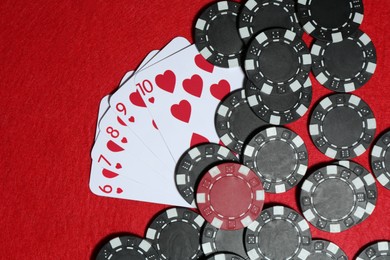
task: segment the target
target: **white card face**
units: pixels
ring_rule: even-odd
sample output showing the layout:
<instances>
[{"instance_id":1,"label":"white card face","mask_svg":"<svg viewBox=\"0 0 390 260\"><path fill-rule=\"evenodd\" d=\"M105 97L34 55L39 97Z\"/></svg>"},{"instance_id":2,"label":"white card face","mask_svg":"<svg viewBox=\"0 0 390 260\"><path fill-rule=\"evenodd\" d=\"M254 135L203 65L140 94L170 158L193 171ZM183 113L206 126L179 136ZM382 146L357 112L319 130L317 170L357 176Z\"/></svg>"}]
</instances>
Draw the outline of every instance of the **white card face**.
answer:
<instances>
[{"instance_id":1,"label":"white card face","mask_svg":"<svg viewBox=\"0 0 390 260\"><path fill-rule=\"evenodd\" d=\"M104 174L106 176L112 176L121 175L130 179L136 182L145 184L149 183L159 185L159 184L168 185L169 183L168 179L158 172L158 164L149 159L148 155L142 158L142 154L137 154L138 143L134 143L134 148L125 150L123 140L130 144L131 141L135 141L138 139L129 140L121 134L118 134L118 140L111 138L107 138L108 136L102 131L97 140L92 151L92 160L96 161L99 166L105 169ZM157 162L162 163L157 160Z\"/></svg>"},{"instance_id":2,"label":"white card face","mask_svg":"<svg viewBox=\"0 0 390 260\"><path fill-rule=\"evenodd\" d=\"M141 139L145 146L164 162L174 162L172 157L162 136L148 110L145 103L136 87L133 83L134 81L130 79L126 81L120 89L112 95L109 101L111 106L115 112L136 136ZM174 39L153 58L145 67L149 67L150 64L153 64L182 49L189 45L189 41L184 38L178 37ZM171 174L173 177L173 171Z\"/></svg>"},{"instance_id":3,"label":"white card face","mask_svg":"<svg viewBox=\"0 0 390 260\"><path fill-rule=\"evenodd\" d=\"M215 112L218 104L230 91L243 87L244 73L240 67L227 69L216 67L207 62L199 53L194 44L154 65L140 71L133 77L134 83L161 132L175 161L177 161L186 150L192 146L204 142L214 142L218 143L219 139L216 133L214 123Z\"/></svg>"},{"instance_id":4,"label":"white card face","mask_svg":"<svg viewBox=\"0 0 390 260\"><path fill-rule=\"evenodd\" d=\"M113 111L111 108L105 109L109 105L107 96L102 99L99 114L104 116L98 119L99 124L96 132L103 130L96 140L91 153L92 159L102 168L104 168L103 173L108 176L112 176L120 174L127 177L139 183L146 183L150 182L150 178L154 178L156 182L160 181L169 181L167 175L163 176L162 171L168 168L174 168L173 161L169 165L165 165L152 153L145 147L140 139L138 139ZM146 57L139 67L139 70L148 63L159 51L151 51ZM122 78L121 83L125 82L133 75L133 71L130 71ZM142 175L136 171L139 169L146 172ZM132 164L134 164L133 169L129 170Z\"/></svg>"},{"instance_id":5,"label":"white card face","mask_svg":"<svg viewBox=\"0 0 390 260\"><path fill-rule=\"evenodd\" d=\"M98 119L97 132L101 132L100 137L97 138L91 153L91 157L100 167L104 168L103 174L113 176L118 174L125 175L135 181L146 184L150 177L154 177L158 181L164 179L159 175L162 175L161 168L161 161L146 149L142 142L137 138L134 135L116 115L109 106L109 98L107 95L100 103L99 115L104 115ZM158 52L156 49L147 55L137 69L143 68ZM141 162L148 166L145 169L146 174L140 174L136 176L134 170L141 166ZM119 87L133 75L135 71L128 71L120 82ZM132 163L137 163L133 170L127 170ZM148 162L138 159L138 156L144 156L140 158L147 158ZM99 131L103 128L103 132Z\"/></svg>"},{"instance_id":6,"label":"white card face","mask_svg":"<svg viewBox=\"0 0 390 260\"><path fill-rule=\"evenodd\" d=\"M109 101L110 95L105 95L107 96L103 97L100 103L99 108L98 116L97 125L95 133L95 140L96 140L100 131L99 127L99 123L107 111L109 107ZM153 57L160 51L156 50L153 50L146 56L139 66L138 65L137 71L143 68L149 61L153 59ZM128 71L122 78L118 88L119 88L128 80L133 76L134 72L135 71Z\"/></svg>"},{"instance_id":7,"label":"white card face","mask_svg":"<svg viewBox=\"0 0 390 260\"><path fill-rule=\"evenodd\" d=\"M95 134L95 140L96 140L98 136L100 131L99 126L100 121L103 117L109 108L109 101L110 95L107 95L101 99L99 106L98 116L96 129ZM119 85L119 87L127 80L131 78L131 77L134 73L134 71L130 71L126 73L122 79ZM147 60L146 57L139 67L142 68L145 64L146 66L147 62L151 59ZM152 57L159 52L157 51L152 51L147 57L150 55Z\"/></svg>"},{"instance_id":8,"label":"white card face","mask_svg":"<svg viewBox=\"0 0 390 260\"><path fill-rule=\"evenodd\" d=\"M98 195L110 197L144 201L186 207L191 207L180 195L177 191L173 174L175 165L172 159L169 161L163 162L152 153L143 143L124 123L114 112L112 108L107 109L107 96L101 102L101 108L99 111L99 123L96 132L102 131L98 135L92 152L93 164L91 170L90 188L92 192ZM137 69L140 70L157 55L157 51L152 51L145 59ZM133 72L128 72L123 78L120 84L119 89L133 74ZM164 55L160 59L172 53L166 51Z\"/></svg>"},{"instance_id":9,"label":"white card face","mask_svg":"<svg viewBox=\"0 0 390 260\"><path fill-rule=\"evenodd\" d=\"M114 171L143 183L149 183L151 177L157 178L157 180L173 181L173 171L175 166L174 163L163 162L146 148L142 142L129 128L125 126L120 118L110 108L100 122L100 126L101 132L92 150L92 159L97 160L101 167L105 167L110 170ZM111 163L106 163L105 160L100 160L102 156Z\"/></svg>"},{"instance_id":10,"label":"white card face","mask_svg":"<svg viewBox=\"0 0 390 260\"><path fill-rule=\"evenodd\" d=\"M102 173L102 169L93 160L91 168L90 190L95 194L99 196L103 196L107 197L141 201L185 207L189 207L188 203L183 200L176 190L173 192L169 191L162 185L156 188L149 185L136 183L129 179L119 175L112 178L105 177Z\"/></svg>"}]
</instances>

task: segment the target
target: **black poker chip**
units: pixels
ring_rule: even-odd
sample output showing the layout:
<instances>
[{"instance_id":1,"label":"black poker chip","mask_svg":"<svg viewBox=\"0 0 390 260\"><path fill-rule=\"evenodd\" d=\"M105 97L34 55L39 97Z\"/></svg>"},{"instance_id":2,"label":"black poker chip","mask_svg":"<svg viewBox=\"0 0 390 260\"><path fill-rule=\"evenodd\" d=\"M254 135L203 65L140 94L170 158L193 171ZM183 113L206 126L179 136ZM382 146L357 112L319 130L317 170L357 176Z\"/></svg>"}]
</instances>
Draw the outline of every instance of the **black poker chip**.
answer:
<instances>
[{"instance_id":1,"label":"black poker chip","mask_svg":"<svg viewBox=\"0 0 390 260\"><path fill-rule=\"evenodd\" d=\"M310 254L308 255L307 260L315 259L320 260L348 260L348 258L344 251L337 245L329 241L323 240L315 240L313 239L309 250Z\"/></svg>"},{"instance_id":2,"label":"black poker chip","mask_svg":"<svg viewBox=\"0 0 390 260\"><path fill-rule=\"evenodd\" d=\"M243 160L244 164L253 169L263 182L264 191L271 193L282 193L287 191L296 186L306 173L308 164L308 154L307 149L302 138L294 132L284 127L269 127L254 135L245 147L243 154Z\"/></svg>"},{"instance_id":3,"label":"black poker chip","mask_svg":"<svg viewBox=\"0 0 390 260\"><path fill-rule=\"evenodd\" d=\"M268 124L254 114L248 104L245 94L245 90L239 88L238 90L231 92L217 107L215 119L215 127L218 135L223 144L237 153L240 154L244 143L252 132Z\"/></svg>"},{"instance_id":4,"label":"black poker chip","mask_svg":"<svg viewBox=\"0 0 390 260\"><path fill-rule=\"evenodd\" d=\"M201 144L190 149L184 153L177 163L175 171L175 181L177 189L183 198L190 204L195 207L195 194L196 186L199 180L199 177L213 166L222 161L238 161L238 159L227 147L212 143L204 143L206 144Z\"/></svg>"},{"instance_id":5,"label":"black poker chip","mask_svg":"<svg viewBox=\"0 0 390 260\"><path fill-rule=\"evenodd\" d=\"M365 152L373 140L376 129L376 121L372 111L368 105L360 97L349 94L336 94L323 98L314 109L310 119L309 130L311 138L315 145L322 153L331 158L338 159L350 159L359 156Z\"/></svg>"},{"instance_id":6,"label":"black poker chip","mask_svg":"<svg viewBox=\"0 0 390 260\"><path fill-rule=\"evenodd\" d=\"M244 229L234 230L223 230L219 229L208 223L206 223L202 230L201 238L202 248L205 255L209 255L214 254L218 252L226 252L233 253L244 258L244 259L248 258L245 251L244 242Z\"/></svg>"},{"instance_id":7,"label":"black poker chip","mask_svg":"<svg viewBox=\"0 0 390 260\"><path fill-rule=\"evenodd\" d=\"M237 255L228 253L218 253L216 254L211 256L206 259L209 260L245 260L245 258L243 258Z\"/></svg>"},{"instance_id":8,"label":"black poker chip","mask_svg":"<svg viewBox=\"0 0 390 260\"><path fill-rule=\"evenodd\" d=\"M356 259L357 260L386 260L390 259L390 241L379 241L377 242L369 245L363 249Z\"/></svg>"},{"instance_id":9,"label":"black poker chip","mask_svg":"<svg viewBox=\"0 0 390 260\"><path fill-rule=\"evenodd\" d=\"M351 35L358 29L363 20L364 13L363 0L329 0L325 1L307 0L299 0L297 3L297 11L298 19L306 32L317 39L332 42L339 42Z\"/></svg>"},{"instance_id":10,"label":"black poker chip","mask_svg":"<svg viewBox=\"0 0 390 260\"><path fill-rule=\"evenodd\" d=\"M287 207L281 206L274 206L263 211L256 221L249 225L245 232L245 244L248 256L253 260L268 259L298 259L305 260L309 252L308 250L310 245L312 236L307 221L297 212Z\"/></svg>"},{"instance_id":11,"label":"black poker chip","mask_svg":"<svg viewBox=\"0 0 390 260\"><path fill-rule=\"evenodd\" d=\"M250 106L255 114L264 121L274 125L283 125L294 122L304 116L310 105L312 98L312 85L309 77L302 87L293 92L283 93L275 93L267 94L258 89L251 81L247 80L245 85L245 89L249 106Z\"/></svg>"},{"instance_id":12,"label":"black poker chip","mask_svg":"<svg viewBox=\"0 0 390 260\"><path fill-rule=\"evenodd\" d=\"M380 137L376 142L371 152L371 167L379 183L384 187L390 191L390 131L388 130L380 136Z\"/></svg>"},{"instance_id":13,"label":"black poker chip","mask_svg":"<svg viewBox=\"0 0 390 260\"><path fill-rule=\"evenodd\" d=\"M366 212L365 213L362 220L363 221L369 217L373 212L375 209L377 203L378 195L376 184L375 180L373 176L366 168L359 164L355 162L346 160L341 160L343 161L338 161L337 164L346 168L349 170L353 171L357 176L359 176L364 186L366 193L366 200L367 204L365 207ZM356 184L358 184L357 181Z\"/></svg>"},{"instance_id":14,"label":"black poker chip","mask_svg":"<svg viewBox=\"0 0 390 260\"><path fill-rule=\"evenodd\" d=\"M255 36L251 42L247 50L245 60L245 71L249 79L265 94L270 94L275 89L279 89L278 92L294 92L300 88L307 80L311 67L312 60L309 50L301 37L294 32L286 29L279 28L266 30Z\"/></svg>"},{"instance_id":15,"label":"black poker chip","mask_svg":"<svg viewBox=\"0 0 390 260\"><path fill-rule=\"evenodd\" d=\"M242 40L247 44L253 36L256 35L262 31L273 28L282 28L291 30L302 36L303 30L298 21L295 12L295 4L293 0L281 0L277 1L271 0L247 0L239 15L238 24L238 29Z\"/></svg>"},{"instance_id":16,"label":"black poker chip","mask_svg":"<svg viewBox=\"0 0 390 260\"><path fill-rule=\"evenodd\" d=\"M240 66L243 44L237 30L237 18L240 7L240 3L229 1L220 1L211 5L202 12L196 21L194 31L195 44L198 50L203 57L216 66L228 68Z\"/></svg>"},{"instance_id":17,"label":"black poker chip","mask_svg":"<svg viewBox=\"0 0 390 260\"><path fill-rule=\"evenodd\" d=\"M171 208L164 211L154 218L150 224L146 232L146 238L150 240L153 246L157 251L161 259L177 260L188 259L199 259L203 254L200 243L200 236L201 228L205 222L203 217L193 211L183 208Z\"/></svg>"},{"instance_id":18,"label":"black poker chip","mask_svg":"<svg viewBox=\"0 0 390 260\"><path fill-rule=\"evenodd\" d=\"M367 211L367 194L363 182L360 177L356 175L353 171L347 171L345 167L334 165L328 165L317 170L310 175L302 184L300 196L300 205L304 216L311 224L321 230L333 233L338 233L349 229L356 225L362 221Z\"/></svg>"},{"instance_id":19,"label":"black poker chip","mask_svg":"<svg viewBox=\"0 0 390 260\"><path fill-rule=\"evenodd\" d=\"M146 259L155 260L160 260L159 256L157 252L149 241L140 238L132 235L124 236L117 237L112 239L102 247L97 255L96 260L120 260L127 259L142 260Z\"/></svg>"},{"instance_id":20,"label":"black poker chip","mask_svg":"<svg viewBox=\"0 0 390 260\"><path fill-rule=\"evenodd\" d=\"M375 72L376 66L376 52L375 47L368 35L358 29L355 33L340 42L327 42L318 40L312 45L311 52L313 60L312 70L318 81L327 88L337 92L352 92L366 84Z\"/></svg>"}]
</instances>

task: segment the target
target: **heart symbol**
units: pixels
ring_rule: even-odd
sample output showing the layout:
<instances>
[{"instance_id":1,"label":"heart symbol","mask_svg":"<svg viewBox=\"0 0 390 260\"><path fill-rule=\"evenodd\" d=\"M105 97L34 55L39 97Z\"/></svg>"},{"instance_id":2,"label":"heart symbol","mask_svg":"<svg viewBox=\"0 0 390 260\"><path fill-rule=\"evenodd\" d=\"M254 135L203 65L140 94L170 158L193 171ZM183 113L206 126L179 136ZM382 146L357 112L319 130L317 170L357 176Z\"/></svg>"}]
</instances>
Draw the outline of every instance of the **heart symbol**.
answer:
<instances>
[{"instance_id":1,"label":"heart symbol","mask_svg":"<svg viewBox=\"0 0 390 260\"><path fill-rule=\"evenodd\" d=\"M121 140L122 143L127 143L127 138L125 137L124 136Z\"/></svg>"},{"instance_id":2,"label":"heart symbol","mask_svg":"<svg viewBox=\"0 0 390 260\"><path fill-rule=\"evenodd\" d=\"M114 178L118 176L118 174L112 171L108 170L104 168L102 171L102 175L107 178Z\"/></svg>"},{"instance_id":3,"label":"heart symbol","mask_svg":"<svg viewBox=\"0 0 390 260\"><path fill-rule=\"evenodd\" d=\"M152 103L153 104L155 100L154 97L152 97L148 99L150 103Z\"/></svg>"},{"instance_id":4,"label":"heart symbol","mask_svg":"<svg viewBox=\"0 0 390 260\"><path fill-rule=\"evenodd\" d=\"M196 133L193 133L191 139L190 143L190 147L192 147L202 143L208 143L209 141L208 139L201 135Z\"/></svg>"},{"instance_id":5,"label":"heart symbol","mask_svg":"<svg viewBox=\"0 0 390 260\"><path fill-rule=\"evenodd\" d=\"M165 91L170 92L168 93L173 93L174 91L175 86L176 82L176 77L174 73L170 70L167 70L162 74L157 75L155 79L155 81L158 87Z\"/></svg>"},{"instance_id":6,"label":"heart symbol","mask_svg":"<svg viewBox=\"0 0 390 260\"><path fill-rule=\"evenodd\" d=\"M189 79L185 79L183 82L183 87L186 92L194 96L199 97L201 96L203 87L203 81L202 79L199 75L195 74Z\"/></svg>"},{"instance_id":7,"label":"heart symbol","mask_svg":"<svg viewBox=\"0 0 390 260\"><path fill-rule=\"evenodd\" d=\"M118 115L117 120L121 125L126 126L127 126L125 122L124 122Z\"/></svg>"},{"instance_id":8,"label":"heart symbol","mask_svg":"<svg viewBox=\"0 0 390 260\"><path fill-rule=\"evenodd\" d=\"M110 151L115 152L120 152L124 150L123 148L114 142L110 140L107 143L107 147Z\"/></svg>"},{"instance_id":9,"label":"heart symbol","mask_svg":"<svg viewBox=\"0 0 390 260\"><path fill-rule=\"evenodd\" d=\"M211 92L212 96L219 100L222 100L230 91L230 86L229 82L225 80L220 80L219 83L211 85L210 90L210 94Z\"/></svg>"},{"instance_id":10,"label":"heart symbol","mask_svg":"<svg viewBox=\"0 0 390 260\"><path fill-rule=\"evenodd\" d=\"M130 94L129 97L131 103L136 106L142 107L146 107L146 105L139 92L138 91L137 89L136 91Z\"/></svg>"},{"instance_id":11,"label":"heart symbol","mask_svg":"<svg viewBox=\"0 0 390 260\"><path fill-rule=\"evenodd\" d=\"M118 187L116 191L118 195L119 194L120 194L124 191L122 189Z\"/></svg>"},{"instance_id":12,"label":"heart symbol","mask_svg":"<svg viewBox=\"0 0 390 260\"><path fill-rule=\"evenodd\" d=\"M155 129L158 130L158 128L154 120L152 120L152 124Z\"/></svg>"},{"instance_id":13,"label":"heart symbol","mask_svg":"<svg viewBox=\"0 0 390 260\"><path fill-rule=\"evenodd\" d=\"M212 73L214 68L214 65L210 63L200 54L199 54L195 56L195 64L201 69L207 72Z\"/></svg>"},{"instance_id":14,"label":"heart symbol","mask_svg":"<svg viewBox=\"0 0 390 260\"><path fill-rule=\"evenodd\" d=\"M183 100L178 103L180 104L175 104L171 106L171 114L177 119L186 123L188 123L190 119L191 113L191 105L187 100Z\"/></svg>"},{"instance_id":15,"label":"heart symbol","mask_svg":"<svg viewBox=\"0 0 390 260\"><path fill-rule=\"evenodd\" d=\"M134 123L135 121L135 120L134 116L131 116L128 120L130 121L128 122Z\"/></svg>"},{"instance_id":16,"label":"heart symbol","mask_svg":"<svg viewBox=\"0 0 390 260\"><path fill-rule=\"evenodd\" d=\"M118 162L115 166L116 169L121 169L122 167L123 166L119 163Z\"/></svg>"}]
</instances>

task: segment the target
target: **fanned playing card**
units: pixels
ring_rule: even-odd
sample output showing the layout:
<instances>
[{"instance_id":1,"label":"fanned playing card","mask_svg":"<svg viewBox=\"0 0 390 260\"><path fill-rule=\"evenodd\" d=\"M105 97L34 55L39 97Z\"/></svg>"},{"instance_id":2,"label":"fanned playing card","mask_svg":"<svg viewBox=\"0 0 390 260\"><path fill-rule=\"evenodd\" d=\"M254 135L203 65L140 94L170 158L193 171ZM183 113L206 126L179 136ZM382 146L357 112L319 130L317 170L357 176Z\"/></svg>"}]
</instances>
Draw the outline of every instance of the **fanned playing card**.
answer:
<instances>
[{"instance_id":1,"label":"fanned playing card","mask_svg":"<svg viewBox=\"0 0 390 260\"><path fill-rule=\"evenodd\" d=\"M214 127L214 117L216 108L219 102L231 91L243 87L244 73L240 67L226 69L214 66L206 61L199 53L194 44L179 52L147 68L142 70L129 81L130 82L134 79L134 85L137 86L137 91L154 119L175 161L190 147L203 142L218 142L219 140Z\"/></svg>"},{"instance_id":2,"label":"fanned playing card","mask_svg":"<svg viewBox=\"0 0 390 260\"><path fill-rule=\"evenodd\" d=\"M138 88L134 83L134 80L130 79L115 93L114 93L110 99L110 104L114 111L131 130L131 131L143 141L146 147L165 162L172 162L172 168L174 168L174 161L165 141L162 136L154 119L149 112ZM177 37L170 42L164 49L159 52L153 60L145 67L149 67L149 66L184 48L190 44L185 38ZM152 98L147 102L153 102L153 98Z\"/></svg>"},{"instance_id":3,"label":"fanned playing card","mask_svg":"<svg viewBox=\"0 0 390 260\"><path fill-rule=\"evenodd\" d=\"M179 194L176 189L173 177L173 170L175 166L169 151L165 145L158 147L151 149L144 144L144 140L140 138L133 132L131 127L128 127L128 122L123 121L114 111L121 110L121 107L107 107L107 101L110 97L104 97L100 104L98 125L96 131L96 141L91 154L93 160L91 170L90 190L97 195L103 196L144 201L174 205L186 207L190 207ZM176 38L162 50L160 52L154 51L150 53L139 67L136 73L147 65L156 63L188 45L188 41L183 38ZM132 79L132 71L125 75L121 82L119 90L129 81ZM164 149L168 151L165 155L160 157L156 156L155 149L160 150ZM148 111L146 115L152 120ZM160 133L157 131L159 137L162 139ZM168 155L171 160L166 160ZM141 128L143 124L139 124Z\"/></svg>"}]
</instances>

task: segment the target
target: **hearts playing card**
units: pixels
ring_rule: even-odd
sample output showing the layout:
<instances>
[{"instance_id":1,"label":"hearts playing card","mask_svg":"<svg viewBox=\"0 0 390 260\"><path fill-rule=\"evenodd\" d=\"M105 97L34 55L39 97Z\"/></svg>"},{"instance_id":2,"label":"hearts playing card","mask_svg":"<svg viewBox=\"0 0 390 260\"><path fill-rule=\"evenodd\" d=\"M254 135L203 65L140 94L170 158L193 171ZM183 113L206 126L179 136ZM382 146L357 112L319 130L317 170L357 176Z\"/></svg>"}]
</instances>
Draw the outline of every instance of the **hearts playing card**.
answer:
<instances>
[{"instance_id":1,"label":"hearts playing card","mask_svg":"<svg viewBox=\"0 0 390 260\"><path fill-rule=\"evenodd\" d=\"M162 162L143 145L142 141L139 140L126 125L113 111L113 109L107 109L108 104L107 97L102 99L99 114L98 126L96 130L97 136L96 142L92 151L93 162L91 173L90 187L93 192L98 195L118 198L123 198L188 207L190 206L181 197L177 192L172 174L174 167L173 161L168 161ZM139 67L139 70L146 65L156 55L157 51L152 51L145 59ZM120 84L121 86L132 76L133 72L127 72ZM153 120L152 124L155 125Z\"/></svg>"},{"instance_id":2,"label":"hearts playing card","mask_svg":"<svg viewBox=\"0 0 390 260\"><path fill-rule=\"evenodd\" d=\"M156 181L163 180L169 182L175 187L174 185L172 176L169 174L175 166L173 162L163 162L145 146L139 138L123 124L121 123L121 119L114 113L112 109L109 109L101 120L99 125L101 132L92 150L92 158L102 163L102 166L114 171L113 167L114 163L121 163L122 165L126 165L128 170L123 169L119 171L123 175L130 177L144 183L150 182L150 178L156 178ZM104 160L97 160L102 156L109 157L112 164L108 165ZM134 174L139 174L138 176L134 176Z\"/></svg>"},{"instance_id":3,"label":"hearts playing card","mask_svg":"<svg viewBox=\"0 0 390 260\"><path fill-rule=\"evenodd\" d=\"M141 201L164 204L186 207L189 207L188 203L183 200L176 190L168 190L162 185L156 187L146 184L141 184L133 181L120 175L109 178L104 173L104 169L100 168L94 160L91 167L91 177L89 185L90 189L95 195L107 197Z\"/></svg>"},{"instance_id":4,"label":"hearts playing card","mask_svg":"<svg viewBox=\"0 0 390 260\"><path fill-rule=\"evenodd\" d=\"M216 134L214 126L214 119L216 107L223 97L227 95L230 91L243 87L244 74L241 68L237 67L228 69L216 67L207 63L199 53L194 45L192 45L154 65L142 70L129 81L134 80L134 84L155 121L175 161L179 159L183 152L191 146L201 142L218 142L219 138ZM153 102L149 101L153 97Z\"/></svg>"},{"instance_id":5,"label":"hearts playing card","mask_svg":"<svg viewBox=\"0 0 390 260\"><path fill-rule=\"evenodd\" d=\"M96 140L100 132L99 124L101 120L109 108L109 101L110 95L107 95L101 99L99 106L98 116L96 129L95 136L95 140ZM134 71L130 71L126 73L122 79L119 85L119 87L125 82L133 75ZM145 59L142 64L141 62L140 68L142 68L150 59L145 58ZM158 51L152 51L148 56L150 55L151 57L155 55Z\"/></svg>"},{"instance_id":6,"label":"hearts playing card","mask_svg":"<svg viewBox=\"0 0 390 260\"><path fill-rule=\"evenodd\" d=\"M115 112L136 136L141 139L145 146L163 161L165 162L174 161L167 146L158 128L159 127L151 116L150 113L146 107L145 101L142 97L140 92L134 84L134 80L130 79L117 91L113 94L109 101L111 106ZM189 42L185 39L181 37L178 37L173 40L152 59L145 67L147 67L167 57L189 45ZM155 97L150 97L146 102L153 104L155 101Z\"/></svg>"}]
</instances>

